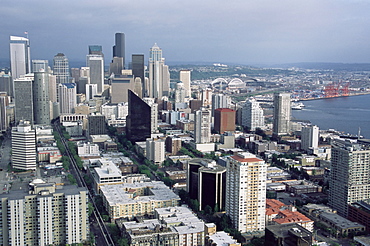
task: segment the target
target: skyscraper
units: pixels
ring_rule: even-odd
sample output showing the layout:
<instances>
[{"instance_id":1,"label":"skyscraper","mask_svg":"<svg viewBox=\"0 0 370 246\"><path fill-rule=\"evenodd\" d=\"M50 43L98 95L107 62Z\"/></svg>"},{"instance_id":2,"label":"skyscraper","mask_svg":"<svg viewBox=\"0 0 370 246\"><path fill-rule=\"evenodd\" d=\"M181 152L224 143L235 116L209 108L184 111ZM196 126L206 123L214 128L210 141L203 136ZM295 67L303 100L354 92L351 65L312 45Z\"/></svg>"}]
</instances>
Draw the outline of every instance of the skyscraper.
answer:
<instances>
[{"instance_id":1,"label":"skyscraper","mask_svg":"<svg viewBox=\"0 0 370 246\"><path fill-rule=\"evenodd\" d=\"M266 174L267 166L263 160L250 153L245 152L232 156L228 157L227 165L226 192L226 213L230 218L234 227L240 232L265 231L266 188Z\"/></svg>"},{"instance_id":2,"label":"skyscraper","mask_svg":"<svg viewBox=\"0 0 370 246\"><path fill-rule=\"evenodd\" d=\"M11 72L14 79L18 78L22 75L24 75L31 72L30 51L29 39L27 38L15 36L10 36L10 54Z\"/></svg>"},{"instance_id":3,"label":"skyscraper","mask_svg":"<svg viewBox=\"0 0 370 246\"><path fill-rule=\"evenodd\" d=\"M102 50L102 46L100 45L89 45L89 54L92 55L100 55L104 56Z\"/></svg>"},{"instance_id":4,"label":"skyscraper","mask_svg":"<svg viewBox=\"0 0 370 246\"><path fill-rule=\"evenodd\" d=\"M191 86L190 88L191 82L191 71L189 70L180 70L179 79L184 85L184 88L186 92L186 97L191 97Z\"/></svg>"},{"instance_id":5,"label":"skyscraper","mask_svg":"<svg viewBox=\"0 0 370 246\"><path fill-rule=\"evenodd\" d=\"M275 93L274 96L273 103L274 107L273 116L273 134L276 136L284 135L289 134L290 130L291 110L291 102L290 93Z\"/></svg>"},{"instance_id":6,"label":"skyscraper","mask_svg":"<svg viewBox=\"0 0 370 246\"><path fill-rule=\"evenodd\" d=\"M138 76L141 80L142 86L142 95L138 95L141 97L149 96L147 93L147 89L145 86L145 76L144 59L144 55L142 54L132 54L132 73L135 80Z\"/></svg>"},{"instance_id":7,"label":"skyscraper","mask_svg":"<svg viewBox=\"0 0 370 246\"><path fill-rule=\"evenodd\" d=\"M69 69L69 62L67 57L62 53L58 53L58 54L54 56L53 63L53 74L56 75L56 80L57 84L62 83L69 83L70 74Z\"/></svg>"},{"instance_id":8,"label":"skyscraper","mask_svg":"<svg viewBox=\"0 0 370 246\"><path fill-rule=\"evenodd\" d=\"M370 150L369 146L338 139L333 141L332 145L331 162L329 185L330 186L329 193L329 206L338 211L338 214L346 218L348 214L348 206L349 204L370 198Z\"/></svg>"},{"instance_id":9,"label":"skyscraper","mask_svg":"<svg viewBox=\"0 0 370 246\"><path fill-rule=\"evenodd\" d=\"M29 121L32 125L34 121L34 114L33 109L34 111L33 102L33 82L31 78L27 77L28 78L23 78L15 79L14 82L14 92L15 114L15 123L18 124L20 120L22 120Z\"/></svg>"},{"instance_id":10,"label":"skyscraper","mask_svg":"<svg viewBox=\"0 0 370 246\"><path fill-rule=\"evenodd\" d=\"M236 111L228 108L219 108L215 110L214 115L214 130L221 134L222 134L226 131L235 131L235 129Z\"/></svg>"},{"instance_id":11,"label":"skyscraper","mask_svg":"<svg viewBox=\"0 0 370 246\"><path fill-rule=\"evenodd\" d=\"M76 85L73 83L67 83L63 84L59 84L58 87L58 93L59 97L58 100L60 108L60 114L68 114L73 113L73 110L76 105Z\"/></svg>"},{"instance_id":12,"label":"skyscraper","mask_svg":"<svg viewBox=\"0 0 370 246\"><path fill-rule=\"evenodd\" d=\"M251 131L255 131L257 129L255 128L260 128L264 127L264 119L263 110L260 106L258 102L253 98L251 98L246 101L243 105L241 111L242 109L242 126L244 127L248 127Z\"/></svg>"},{"instance_id":13,"label":"skyscraper","mask_svg":"<svg viewBox=\"0 0 370 246\"><path fill-rule=\"evenodd\" d=\"M0 92L0 131L6 131L9 125L9 124L6 111L7 107L9 104L9 98L6 92Z\"/></svg>"},{"instance_id":14,"label":"skyscraper","mask_svg":"<svg viewBox=\"0 0 370 246\"><path fill-rule=\"evenodd\" d=\"M307 151L311 148L316 149L314 148L318 148L319 136L319 127L314 125L310 125L302 127L301 134L301 149Z\"/></svg>"},{"instance_id":15,"label":"skyscraper","mask_svg":"<svg viewBox=\"0 0 370 246\"><path fill-rule=\"evenodd\" d=\"M98 93L100 94L103 92L104 86L104 59L102 55L87 55L87 67L89 67L90 75L90 84L96 84L98 89Z\"/></svg>"},{"instance_id":16,"label":"skyscraper","mask_svg":"<svg viewBox=\"0 0 370 246\"><path fill-rule=\"evenodd\" d=\"M128 139L133 142L142 141L146 141L146 139L151 137L151 107L132 91L130 89L128 92L128 110L127 123L126 131Z\"/></svg>"},{"instance_id":17,"label":"skyscraper","mask_svg":"<svg viewBox=\"0 0 370 246\"><path fill-rule=\"evenodd\" d=\"M162 98L163 95L168 95L170 78L169 79L169 75L168 66L164 65L165 60L162 56L162 50L156 44L150 49L149 66L149 87L148 89L149 93L149 97L154 98Z\"/></svg>"},{"instance_id":18,"label":"skyscraper","mask_svg":"<svg viewBox=\"0 0 370 246\"><path fill-rule=\"evenodd\" d=\"M34 72L34 74L33 95L34 107L34 116L35 124L50 124L51 118L50 108L49 89L49 73L44 70L44 71L40 70L42 71Z\"/></svg>"},{"instance_id":19,"label":"skyscraper","mask_svg":"<svg viewBox=\"0 0 370 246\"><path fill-rule=\"evenodd\" d=\"M122 66L124 69L125 65L125 34L123 33L116 33L115 36L115 44L113 47L113 57L121 57L122 59Z\"/></svg>"},{"instance_id":20,"label":"skyscraper","mask_svg":"<svg viewBox=\"0 0 370 246\"><path fill-rule=\"evenodd\" d=\"M28 121L21 121L17 127L13 127L12 132L12 167L16 169L27 170L36 170L36 137L35 130L31 126Z\"/></svg>"},{"instance_id":21,"label":"skyscraper","mask_svg":"<svg viewBox=\"0 0 370 246\"><path fill-rule=\"evenodd\" d=\"M32 60L32 71L33 73L36 72L43 70L44 71L49 72L48 69L49 71L48 64L48 60Z\"/></svg>"},{"instance_id":22,"label":"skyscraper","mask_svg":"<svg viewBox=\"0 0 370 246\"><path fill-rule=\"evenodd\" d=\"M204 108L201 108L201 109L195 112L194 133L194 137L195 143L201 143L199 144L206 143L210 143L211 131L211 116L210 111Z\"/></svg>"}]
</instances>

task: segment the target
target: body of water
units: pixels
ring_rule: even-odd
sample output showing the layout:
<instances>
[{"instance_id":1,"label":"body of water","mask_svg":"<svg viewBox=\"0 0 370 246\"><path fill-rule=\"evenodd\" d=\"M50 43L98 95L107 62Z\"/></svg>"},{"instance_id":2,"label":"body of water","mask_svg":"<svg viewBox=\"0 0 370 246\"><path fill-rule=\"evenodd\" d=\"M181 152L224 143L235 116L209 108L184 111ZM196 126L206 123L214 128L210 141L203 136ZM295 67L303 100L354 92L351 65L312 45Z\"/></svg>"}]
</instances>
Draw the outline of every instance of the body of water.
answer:
<instances>
[{"instance_id":1,"label":"body of water","mask_svg":"<svg viewBox=\"0 0 370 246\"><path fill-rule=\"evenodd\" d=\"M303 101L305 107L301 110L292 110L292 114L295 119L308 120L313 124L319 126L319 128L324 130L333 129L347 133L357 135L359 128L361 129L361 135L366 138L370 138L370 95L359 95L361 96L356 96L322 99L319 100Z\"/></svg>"}]
</instances>

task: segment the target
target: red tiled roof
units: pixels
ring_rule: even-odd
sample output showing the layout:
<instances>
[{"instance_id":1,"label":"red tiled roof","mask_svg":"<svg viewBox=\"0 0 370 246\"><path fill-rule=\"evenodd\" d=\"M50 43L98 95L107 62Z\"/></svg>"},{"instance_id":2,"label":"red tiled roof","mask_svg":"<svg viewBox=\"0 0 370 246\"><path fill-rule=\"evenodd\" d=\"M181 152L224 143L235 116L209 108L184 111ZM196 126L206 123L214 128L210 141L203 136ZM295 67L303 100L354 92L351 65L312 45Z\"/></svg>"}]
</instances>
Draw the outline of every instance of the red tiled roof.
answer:
<instances>
[{"instance_id":1,"label":"red tiled roof","mask_svg":"<svg viewBox=\"0 0 370 246\"><path fill-rule=\"evenodd\" d=\"M231 157L237 161L242 162L249 162L247 163L258 162L262 161L264 160L255 157L247 158L243 158L237 155L235 155Z\"/></svg>"}]
</instances>

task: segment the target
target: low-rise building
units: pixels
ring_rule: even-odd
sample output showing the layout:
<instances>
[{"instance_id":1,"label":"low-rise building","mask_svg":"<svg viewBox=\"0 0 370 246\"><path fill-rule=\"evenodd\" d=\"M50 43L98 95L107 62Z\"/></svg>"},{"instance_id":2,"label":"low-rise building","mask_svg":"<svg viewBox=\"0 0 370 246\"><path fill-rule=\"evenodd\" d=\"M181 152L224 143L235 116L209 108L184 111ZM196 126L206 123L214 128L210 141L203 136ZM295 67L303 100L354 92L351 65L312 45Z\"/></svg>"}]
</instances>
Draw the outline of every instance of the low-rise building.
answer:
<instances>
[{"instance_id":1,"label":"low-rise building","mask_svg":"<svg viewBox=\"0 0 370 246\"><path fill-rule=\"evenodd\" d=\"M365 226L360 224L356 222L353 222L335 213L328 213L324 212L319 215L320 220L326 224L329 225L327 226L336 230L337 234L348 235L352 234L353 235L358 235L356 234L365 232L366 228Z\"/></svg>"},{"instance_id":2,"label":"low-rise building","mask_svg":"<svg viewBox=\"0 0 370 246\"><path fill-rule=\"evenodd\" d=\"M294 223L287 224L273 225L267 226L265 232L265 246L283 246L287 245L296 246L312 246L312 233L303 227Z\"/></svg>"},{"instance_id":3,"label":"low-rise building","mask_svg":"<svg viewBox=\"0 0 370 246\"><path fill-rule=\"evenodd\" d=\"M179 196L172 192L162 181L152 181L150 182L144 182L126 183L110 185L104 185L100 186L101 193L103 197L105 207L108 212L111 219L115 220L119 218L134 218L132 217L154 214L154 209L158 208L178 206L180 200Z\"/></svg>"}]
</instances>

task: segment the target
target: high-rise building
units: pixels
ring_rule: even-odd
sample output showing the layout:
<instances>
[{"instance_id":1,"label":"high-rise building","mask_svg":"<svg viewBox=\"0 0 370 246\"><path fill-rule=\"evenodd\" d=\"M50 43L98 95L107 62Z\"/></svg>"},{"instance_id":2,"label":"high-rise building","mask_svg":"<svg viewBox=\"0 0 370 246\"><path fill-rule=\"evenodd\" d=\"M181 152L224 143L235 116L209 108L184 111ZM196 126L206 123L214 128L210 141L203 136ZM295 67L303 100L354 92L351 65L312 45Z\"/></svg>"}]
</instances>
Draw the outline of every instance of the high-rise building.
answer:
<instances>
[{"instance_id":1,"label":"high-rise building","mask_svg":"<svg viewBox=\"0 0 370 246\"><path fill-rule=\"evenodd\" d=\"M179 137L172 136L168 136L165 141L165 145L166 151L170 153L170 155L178 155L180 150L182 146L182 139Z\"/></svg>"},{"instance_id":2,"label":"high-rise building","mask_svg":"<svg viewBox=\"0 0 370 246\"><path fill-rule=\"evenodd\" d=\"M186 93L187 93L184 87L184 84L182 83L178 83L176 84L175 97L175 103L184 103L185 101Z\"/></svg>"},{"instance_id":3,"label":"high-rise building","mask_svg":"<svg viewBox=\"0 0 370 246\"><path fill-rule=\"evenodd\" d=\"M22 190L12 191L12 194L4 194L0 195L0 212L2 215L2 220L0 220L0 229L1 233L0 240L0 245L69 245L82 243L89 239L88 200L87 189L70 185L56 189L55 184L37 183L31 183L31 191Z\"/></svg>"},{"instance_id":4,"label":"high-rise building","mask_svg":"<svg viewBox=\"0 0 370 246\"><path fill-rule=\"evenodd\" d=\"M162 56L162 50L155 44L150 50L149 65L149 87L148 89L150 98L161 98L165 95L168 95L170 78L169 75L168 66L164 65L165 60Z\"/></svg>"},{"instance_id":5,"label":"high-rise building","mask_svg":"<svg viewBox=\"0 0 370 246\"><path fill-rule=\"evenodd\" d=\"M126 131L128 139L133 142L146 141L146 139L151 137L151 107L145 102L137 95L133 91L129 90L128 93L128 114L126 122L127 122Z\"/></svg>"},{"instance_id":6,"label":"high-rise building","mask_svg":"<svg viewBox=\"0 0 370 246\"><path fill-rule=\"evenodd\" d=\"M263 110L260 106L258 102L253 98L251 98L246 101L242 106L242 120L241 125L244 127L248 127L251 131L255 131L258 128L263 128L264 126L264 117Z\"/></svg>"},{"instance_id":7,"label":"high-rise building","mask_svg":"<svg viewBox=\"0 0 370 246\"><path fill-rule=\"evenodd\" d=\"M50 106L49 91L49 73L44 70L43 72L42 69L34 73L33 95L34 109L34 118L35 124L50 124L51 118Z\"/></svg>"},{"instance_id":8,"label":"high-rise building","mask_svg":"<svg viewBox=\"0 0 370 246\"><path fill-rule=\"evenodd\" d=\"M122 59L122 66L124 70L125 64L125 34L123 33L116 33L115 36L115 44L113 47L113 57L121 57Z\"/></svg>"},{"instance_id":9,"label":"high-rise building","mask_svg":"<svg viewBox=\"0 0 370 246\"><path fill-rule=\"evenodd\" d=\"M301 134L301 149L307 151L310 149L314 149L318 148L319 136L319 127L314 125L310 125L302 127Z\"/></svg>"},{"instance_id":10,"label":"high-rise building","mask_svg":"<svg viewBox=\"0 0 370 246\"><path fill-rule=\"evenodd\" d=\"M73 110L76 105L76 85L73 83L67 83L63 84L59 84L58 87L58 93L59 97L58 97L60 109L60 114L68 114L73 113Z\"/></svg>"},{"instance_id":11,"label":"high-rise building","mask_svg":"<svg viewBox=\"0 0 370 246\"><path fill-rule=\"evenodd\" d=\"M195 112L194 134L194 137L195 143L210 143L211 131L211 115L210 111L204 108L201 108L201 109Z\"/></svg>"},{"instance_id":12,"label":"high-rise building","mask_svg":"<svg viewBox=\"0 0 370 246\"><path fill-rule=\"evenodd\" d=\"M105 116L99 113L95 113L88 116L88 134L91 135L99 135L106 134L106 129Z\"/></svg>"},{"instance_id":13,"label":"high-rise building","mask_svg":"<svg viewBox=\"0 0 370 246\"><path fill-rule=\"evenodd\" d=\"M274 107L273 114L273 134L276 136L289 134L290 130L291 110L291 102L290 93L275 93L274 96L273 103Z\"/></svg>"},{"instance_id":14,"label":"high-rise building","mask_svg":"<svg viewBox=\"0 0 370 246\"><path fill-rule=\"evenodd\" d=\"M99 55L104 56L102 50L102 46L100 45L89 45L89 55Z\"/></svg>"},{"instance_id":15,"label":"high-rise building","mask_svg":"<svg viewBox=\"0 0 370 246\"><path fill-rule=\"evenodd\" d=\"M32 72L35 73L33 72L44 71L49 72L48 61L49 60L32 60Z\"/></svg>"},{"instance_id":16,"label":"high-rise building","mask_svg":"<svg viewBox=\"0 0 370 246\"><path fill-rule=\"evenodd\" d=\"M265 162L254 155L246 152L228 157L227 162L226 195L226 213L230 218L234 227L240 232L265 231L265 226L266 193L266 174L267 166Z\"/></svg>"},{"instance_id":17,"label":"high-rise building","mask_svg":"<svg viewBox=\"0 0 370 246\"><path fill-rule=\"evenodd\" d=\"M154 98L143 98L143 101L147 103L150 106L151 110L151 120L150 118L151 124L151 133L157 133L158 131L158 104L156 103L155 102Z\"/></svg>"},{"instance_id":18,"label":"high-rise building","mask_svg":"<svg viewBox=\"0 0 370 246\"><path fill-rule=\"evenodd\" d=\"M104 57L101 55L87 55L87 67L89 67L90 75L89 74L90 80L90 84L97 84L98 90L99 95L103 92L104 86Z\"/></svg>"},{"instance_id":19,"label":"high-rise building","mask_svg":"<svg viewBox=\"0 0 370 246\"><path fill-rule=\"evenodd\" d=\"M190 88L191 82L191 71L189 70L180 70L179 79L184 85L184 88L186 92L186 97L192 98L191 97L191 86Z\"/></svg>"},{"instance_id":20,"label":"high-rise building","mask_svg":"<svg viewBox=\"0 0 370 246\"><path fill-rule=\"evenodd\" d=\"M209 206L213 209L217 208L219 211L223 211L225 207L226 176L226 168L216 164L214 160L194 158L188 161L187 174L187 187L189 195L191 199L197 199L199 202L199 209L202 210L207 206Z\"/></svg>"},{"instance_id":21,"label":"high-rise building","mask_svg":"<svg viewBox=\"0 0 370 246\"><path fill-rule=\"evenodd\" d=\"M29 39L27 38L15 36L10 36L10 57L11 69L12 77L15 79L20 78L21 75L24 75L31 72L30 51Z\"/></svg>"},{"instance_id":22,"label":"high-rise building","mask_svg":"<svg viewBox=\"0 0 370 246\"><path fill-rule=\"evenodd\" d=\"M212 104L212 94L213 94L211 89L207 88L208 89L204 89L200 91L199 92L198 99L202 100L202 106L205 107L210 107Z\"/></svg>"},{"instance_id":23,"label":"high-rise building","mask_svg":"<svg viewBox=\"0 0 370 246\"><path fill-rule=\"evenodd\" d=\"M10 97L14 97L14 89L13 78L9 73L7 74L3 73L5 72L0 72L0 91L4 92L8 92L7 93Z\"/></svg>"},{"instance_id":24,"label":"high-rise building","mask_svg":"<svg viewBox=\"0 0 370 246\"><path fill-rule=\"evenodd\" d=\"M12 132L12 166L14 169L29 170L36 170L36 137L35 130L33 129L28 121L21 121L17 127L13 127Z\"/></svg>"},{"instance_id":25,"label":"high-rise building","mask_svg":"<svg viewBox=\"0 0 370 246\"><path fill-rule=\"evenodd\" d=\"M222 134L227 131L235 131L235 127L236 111L228 108L217 108L214 112L214 130L219 133Z\"/></svg>"},{"instance_id":26,"label":"high-rise building","mask_svg":"<svg viewBox=\"0 0 370 246\"><path fill-rule=\"evenodd\" d=\"M344 217L348 217L348 205L356 202L370 198L370 150L369 146L338 139L340 140L334 140L332 144L331 163L329 186L330 186L329 193L329 206L338 211L338 214Z\"/></svg>"},{"instance_id":27,"label":"high-rise building","mask_svg":"<svg viewBox=\"0 0 370 246\"><path fill-rule=\"evenodd\" d=\"M111 103L115 103L128 102L128 90L135 91L135 86L134 79L132 75L114 75L116 76L111 76L110 80L111 88ZM141 97L140 94L139 97Z\"/></svg>"},{"instance_id":28,"label":"high-rise building","mask_svg":"<svg viewBox=\"0 0 370 246\"><path fill-rule=\"evenodd\" d=\"M212 102L211 100L212 108L212 116L214 116L214 113L216 109L221 108L227 108L229 107L229 103L230 99L229 97L223 94L213 94L212 97Z\"/></svg>"},{"instance_id":29,"label":"high-rise building","mask_svg":"<svg viewBox=\"0 0 370 246\"><path fill-rule=\"evenodd\" d=\"M0 92L0 131L2 132L6 131L9 126L9 121L8 119L6 109L7 111L7 107L9 104L9 98L6 92Z\"/></svg>"},{"instance_id":30,"label":"high-rise building","mask_svg":"<svg viewBox=\"0 0 370 246\"><path fill-rule=\"evenodd\" d=\"M115 75L120 75L122 74L122 70L124 70L123 62L123 58L121 57L113 57L113 59L111 63L110 62L109 73L110 75L114 74Z\"/></svg>"},{"instance_id":31,"label":"high-rise building","mask_svg":"<svg viewBox=\"0 0 370 246\"><path fill-rule=\"evenodd\" d=\"M153 162L157 164L161 164L165 159L165 141L161 139L154 139L148 138L146 141L146 157L148 160Z\"/></svg>"},{"instance_id":32,"label":"high-rise building","mask_svg":"<svg viewBox=\"0 0 370 246\"><path fill-rule=\"evenodd\" d=\"M85 97L86 101L92 100L94 97L94 96L98 94L97 91L97 85L95 84L86 84L86 89L85 93L86 95Z\"/></svg>"},{"instance_id":33,"label":"high-rise building","mask_svg":"<svg viewBox=\"0 0 370 246\"><path fill-rule=\"evenodd\" d=\"M56 75L56 80L57 84L62 83L69 83L70 76L69 67L69 62L67 57L62 53L58 53L58 54L54 56L53 63L53 74Z\"/></svg>"},{"instance_id":34,"label":"high-rise building","mask_svg":"<svg viewBox=\"0 0 370 246\"><path fill-rule=\"evenodd\" d=\"M141 97L145 97L150 95L148 94L147 93L147 89L145 86L145 74L144 59L144 55L142 54L132 54L132 73L135 79L138 77L141 79L142 87L142 95L138 95Z\"/></svg>"},{"instance_id":35,"label":"high-rise building","mask_svg":"<svg viewBox=\"0 0 370 246\"><path fill-rule=\"evenodd\" d=\"M34 116L33 109L34 111L33 102L33 81L31 78L27 77L28 78L20 78L15 80L14 83L14 92L15 114L15 123L18 124L20 120L22 120L29 121L32 125L34 121Z\"/></svg>"}]
</instances>

